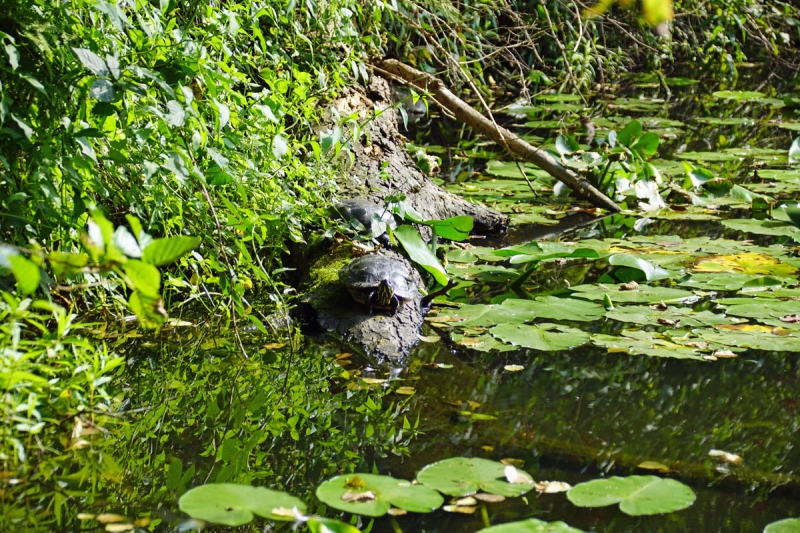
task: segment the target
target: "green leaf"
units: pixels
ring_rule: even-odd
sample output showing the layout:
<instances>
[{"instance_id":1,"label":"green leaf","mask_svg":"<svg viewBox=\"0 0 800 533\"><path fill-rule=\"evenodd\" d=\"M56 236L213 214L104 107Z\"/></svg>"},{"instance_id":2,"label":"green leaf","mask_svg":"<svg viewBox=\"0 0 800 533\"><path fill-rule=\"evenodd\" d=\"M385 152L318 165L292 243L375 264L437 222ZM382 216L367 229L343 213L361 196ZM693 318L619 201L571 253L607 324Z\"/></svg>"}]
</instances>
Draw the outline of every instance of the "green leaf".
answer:
<instances>
[{"instance_id":1,"label":"green leaf","mask_svg":"<svg viewBox=\"0 0 800 533\"><path fill-rule=\"evenodd\" d=\"M545 522L534 518L530 518L522 521L512 522L481 529L476 533L584 533L582 530L568 526L566 523L560 521L556 522Z\"/></svg>"},{"instance_id":2,"label":"green leaf","mask_svg":"<svg viewBox=\"0 0 800 533\"><path fill-rule=\"evenodd\" d=\"M616 266L621 266L635 269L641 271L645 276L648 281L667 279L670 277L670 273L637 256L630 254L613 254L608 259L610 264Z\"/></svg>"},{"instance_id":3,"label":"green leaf","mask_svg":"<svg viewBox=\"0 0 800 533\"><path fill-rule=\"evenodd\" d=\"M136 315L141 325L146 328L157 328L164 324L166 318L162 302L160 297L154 297L144 294L139 291L133 291L130 296L128 302L129 307Z\"/></svg>"},{"instance_id":4,"label":"green leaf","mask_svg":"<svg viewBox=\"0 0 800 533\"><path fill-rule=\"evenodd\" d=\"M761 98L765 96L765 94L760 92L754 91L744 91L724 90L716 91L711 94L715 97L721 99L744 100Z\"/></svg>"},{"instance_id":5,"label":"green leaf","mask_svg":"<svg viewBox=\"0 0 800 533\"><path fill-rule=\"evenodd\" d=\"M4 48L8 57L9 63L14 72L19 66L20 55L17 49L14 45L10 43L5 43Z\"/></svg>"},{"instance_id":6,"label":"green leaf","mask_svg":"<svg viewBox=\"0 0 800 533\"><path fill-rule=\"evenodd\" d=\"M763 531L765 533L800 533L800 518L788 518L768 524Z\"/></svg>"},{"instance_id":7,"label":"green leaf","mask_svg":"<svg viewBox=\"0 0 800 533\"><path fill-rule=\"evenodd\" d=\"M360 533L360 530L353 526L337 520L316 516L308 519L307 525L311 533Z\"/></svg>"},{"instance_id":8,"label":"green leaf","mask_svg":"<svg viewBox=\"0 0 800 533\"><path fill-rule=\"evenodd\" d=\"M50 263L50 267L54 275L59 278L70 279L77 275L88 264L89 258L87 254L83 253L71 253L55 251L49 254L48 258Z\"/></svg>"},{"instance_id":9,"label":"green leaf","mask_svg":"<svg viewBox=\"0 0 800 533\"><path fill-rule=\"evenodd\" d=\"M179 127L184 125L186 113L182 105L177 100L170 100L167 104L167 111L166 120L168 125L172 127Z\"/></svg>"},{"instance_id":10,"label":"green leaf","mask_svg":"<svg viewBox=\"0 0 800 533\"><path fill-rule=\"evenodd\" d=\"M97 76L106 77L109 73L107 66L104 60L96 54L90 50L81 48L74 48L73 46L72 50L84 66Z\"/></svg>"},{"instance_id":11,"label":"green leaf","mask_svg":"<svg viewBox=\"0 0 800 533\"><path fill-rule=\"evenodd\" d=\"M560 155L568 155L573 153L581 149L580 145L573 137L566 135L559 135L557 138L555 143L556 149Z\"/></svg>"},{"instance_id":12,"label":"green leaf","mask_svg":"<svg viewBox=\"0 0 800 533\"><path fill-rule=\"evenodd\" d=\"M553 324L546 323L533 325L517 324L500 324L490 329L490 334L506 343L542 351L556 351L569 350L588 342L590 338L589 334L575 328Z\"/></svg>"},{"instance_id":13,"label":"green leaf","mask_svg":"<svg viewBox=\"0 0 800 533\"><path fill-rule=\"evenodd\" d=\"M436 257L420 236L418 232L413 226L407 225L403 225L394 230L394 235L398 240L409 255L410 259L420 265L433 275L436 281L441 285L446 285L448 282L448 277L444 268Z\"/></svg>"},{"instance_id":14,"label":"green leaf","mask_svg":"<svg viewBox=\"0 0 800 533\"><path fill-rule=\"evenodd\" d=\"M636 141L632 148L648 156L652 156L656 154L660 139L659 138L658 134L651 132L647 132Z\"/></svg>"},{"instance_id":15,"label":"green leaf","mask_svg":"<svg viewBox=\"0 0 800 533\"><path fill-rule=\"evenodd\" d=\"M574 504L580 507L601 507L619 503L621 511L632 516L650 515L674 512L691 506L696 497L693 491L687 486L673 479L664 479L654 476L639 476L619 477L615 476L607 479L599 479L580 484L572 488L567 494L568 499Z\"/></svg>"},{"instance_id":16,"label":"green leaf","mask_svg":"<svg viewBox=\"0 0 800 533\"><path fill-rule=\"evenodd\" d=\"M278 521L293 521L295 517L291 511L296 509L300 513L304 513L307 507L301 500L286 493L260 487L223 483L211 483L190 489L179 500L179 509L194 518L213 523L231 526L237 526L249 523L256 515Z\"/></svg>"},{"instance_id":17,"label":"green leaf","mask_svg":"<svg viewBox=\"0 0 800 533\"><path fill-rule=\"evenodd\" d=\"M161 266L171 263L190 251L199 245L202 239L198 237L180 236L175 237L154 239L144 250L143 257L143 261L152 265Z\"/></svg>"},{"instance_id":18,"label":"green leaf","mask_svg":"<svg viewBox=\"0 0 800 533\"><path fill-rule=\"evenodd\" d=\"M440 461L424 467L417 476L418 481L422 484L450 496L464 496L480 491L511 497L515 497L524 494L534 488L533 482L527 483L509 483L506 479L506 466L501 463L480 458L467 458L457 457Z\"/></svg>"},{"instance_id":19,"label":"green leaf","mask_svg":"<svg viewBox=\"0 0 800 533\"><path fill-rule=\"evenodd\" d=\"M612 299L616 304L627 303L658 303L662 300L668 303L671 301L679 301L693 296L693 292L667 287L640 285L638 289L632 290L624 290L617 286L612 287L600 285L587 284L570 287L574 297L583 298L591 300L603 301L606 296Z\"/></svg>"},{"instance_id":20,"label":"green leaf","mask_svg":"<svg viewBox=\"0 0 800 533\"><path fill-rule=\"evenodd\" d=\"M338 476L324 482L317 488L316 495L323 503L340 510L366 516L382 516L393 506L412 512L423 513L432 512L443 504L443 496L430 488L387 476L359 473Z\"/></svg>"},{"instance_id":21,"label":"green leaf","mask_svg":"<svg viewBox=\"0 0 800 533\"><path fill-rule=\"evenodd\" d=\"M288 143L284 137L278 134L274 136L272 144L272 152L276 159L281 159L288 151L289 147Z\"/></svg>"},{"instance_id":22,"label":"green leaf","mask_svg":"<svg viewBox=\"0 0 800 533\"><path fill-rule=\"evenodd\" d=\"M20 255L16 254L7 256L7 259L10 265L10 269L16 280L17 287L21 294L28 295L32 293L38 288L41 274L39 266L32 261Z\"/></svg>"},{"instance_id":23,"label":"green leaf","mask_svg":"<svg viewBox=\"0 0 800 533\"><path fill-rule=\"evenodd\" d=\"M585 300L573 298L563 298L552 296L539 296L533 300L507 299L502 304L503 308L512 310L527 319L538 318L544 318L552 320L567 320L585 322L596 320L603 317L605 313L603 306Z\"/></svg>"},{"instance_id":24,"label":"green leaf","mask_svg":"<svg viewBox=\"0 0 800 533\"><path fill-rule=\"evenodd\" d=\"M134 289L151 298L157 299L160 295L160 274L157 268L151 264L135 259L126 262L123 266L126 275L132 283Z\"/></svg>"},{"instance_id":25,"label":"green leaf","mask_svg":"<svg viewBox=\"0 0 800 533\"><path fill-rule=\"evenodd\" d=\"M617 133L617 142L624 146L630 147L633 142L642 134L642 125L639 121L634 119L627 124L622 130Z\"/></svg>"},{"instance_id":26,"label":"green leaf","mask_svg":"<svg viewBox=\"0 0 800 533\"><path fill-rule=\"evenodd\" d=\"M793 207L787 206L783 209L785 213L788 218L796 228L800 229L800 202Z\"/></svg>"},{"instance_id":27,"label":"green leaf","mask_svg":"<svg viewBox=\"0 0 800 533\"><path fill-rule=\"evenodd\" d=\"M468 238L474 226L474 219L469 216L458 216L442 220L438 220L426 221L425 224L430 225L436 232L439 237L455 241L462 241Z\"/></svg>"},{"instance_id":28,"label":"green leaf","mask_svg":"<svg viewBox=\"0 0 800 533\"><path fill-rule=\"evenodd\" d=\"M107 80L103 79L100 79L93 82L89 92L89 96L101 102L113 102L115 94L113 84Z\"/></svg>"}]
</instances>

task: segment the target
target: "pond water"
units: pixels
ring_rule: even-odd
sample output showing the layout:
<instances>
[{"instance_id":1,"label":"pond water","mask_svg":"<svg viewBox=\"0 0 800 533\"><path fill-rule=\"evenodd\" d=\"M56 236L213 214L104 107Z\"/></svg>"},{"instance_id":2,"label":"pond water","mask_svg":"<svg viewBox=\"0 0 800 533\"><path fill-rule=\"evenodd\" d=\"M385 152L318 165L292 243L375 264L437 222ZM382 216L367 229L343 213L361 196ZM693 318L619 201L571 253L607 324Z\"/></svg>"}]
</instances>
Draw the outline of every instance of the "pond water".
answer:
<instances>
[{"instance_id":1,"label":"pond water","mask_svg":"<svg viewBox=\"0 0 800 533\"><path fill-rule=\"evenodd\" d=\"M513 459L537 480L565 481L573 485L604 476L657 475L679 479L698 496L691 507L674 513L642 517L627 516L616 506L580 509L562 494L536 494L481 505L473 515L443 512L377 520L371 531L475 532L484 527L530 517L563 522L585 531L758 532L777 519L800 516L800 361L800 324L780 319L800 311L798 232L781 213L779 200L800 199L800 170L787 156L800 126L774 86L756 87L764 96L717 93L708 83L674 84L670 101L661 87L639 79L614 99L597 98L590 112L571 99L550 95L534 101L534 108L509 108L505 118L520 134L552 141L587 112L592 115L600 140L635 118L662 140L651 162L674 187L663 208L645 213L634 209L600 220L592 212L571 214L568 199L552 200L553 182L528 166L531 188L522 180L518 169L475 141L429 150L444 155L443 185L512 215L512 227L506 236L472 241L473 247L447 247L448 271L461 282L448 301L437 300L417 349L403 363L366 361L334 341L312 337L272 343L250 332L241 340L250 357L243 361L237 337L215 325L179 327L150 338L135 332L104 334L109 347L127 359L123 386L107 392L114 416L84 413L63 423L52 440L28 444L53 451L24 479L5 486L2 523L16 528L21 521L49 530L102 530L103 526L78 514L117 513L141 527L164 531L193 525L178 511L177 497L193 485L227 481L277 487L303 498L317 513L338 514L314 502L313 489L323 480L344 472L378 472L409 480L425 465L450 457ZM680 186L699 167L744 189L715 194L711 182L702 201L691 202L700 189ZM772 197L772 213L756 210L758 194ZM708 455L716 449L741 457L741 463ZM439 119L434 126L446 134L452 125ZM619 288L635 280L639 289Z\"/></svg>"}]
</instances>

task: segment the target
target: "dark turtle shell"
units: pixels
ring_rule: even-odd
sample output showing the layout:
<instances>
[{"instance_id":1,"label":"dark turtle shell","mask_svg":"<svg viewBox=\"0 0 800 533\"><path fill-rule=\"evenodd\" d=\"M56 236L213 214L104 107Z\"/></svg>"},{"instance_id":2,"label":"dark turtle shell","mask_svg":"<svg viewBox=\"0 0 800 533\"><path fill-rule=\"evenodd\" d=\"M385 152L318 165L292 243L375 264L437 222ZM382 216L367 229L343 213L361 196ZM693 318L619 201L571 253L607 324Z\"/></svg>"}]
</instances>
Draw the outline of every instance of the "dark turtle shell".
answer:
<instances>
[{"instance_id":1,"label":"dark turtle shell","mask_svg":"<svg viewBox=\"0 0 800 533\"><path fill-rule=\"evenodd\" d=\"M397 225L393 215L386 208L365 199L346 199L335 205L336 209L341 216L347 220L358 220L366 229L371 230L373 221L378 220L387 224L390 228L394 229Z\"/></svg>"},{"instance_id":2,"label":"dark turtle shell","mask_svg":"<svg viewBox=\"0 0 800 533\"><path fill-rule=\"evenodd\" d=\"M395 311L402 302L413 298L417 288L407 267L400 261L382 255L373 254L363 256L353 260L339 271L340 279L348 289L356 301L372 308Z\"/></svg>"}]
</instances>

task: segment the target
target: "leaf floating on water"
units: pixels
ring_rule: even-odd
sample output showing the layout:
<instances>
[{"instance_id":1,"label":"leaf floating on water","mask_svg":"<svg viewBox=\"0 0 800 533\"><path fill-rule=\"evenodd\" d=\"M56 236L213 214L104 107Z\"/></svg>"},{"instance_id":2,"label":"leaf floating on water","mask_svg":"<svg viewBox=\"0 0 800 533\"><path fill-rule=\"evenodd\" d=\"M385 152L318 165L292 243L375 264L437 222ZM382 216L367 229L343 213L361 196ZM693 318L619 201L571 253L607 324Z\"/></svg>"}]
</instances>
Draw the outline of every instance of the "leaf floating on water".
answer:
<instances>
[{"instance_id":1,"label":"leaf floating on water","mask_svg":"<svg viewBox=\"0 0 800 533\"><path fill-rule=\"evenodd\" d=\"M504 470L504 473L507 481L512 484L533 484L534 482L533 478L525 472L517 469L511 465L507 465Z\"/></svg>"},{"instance_id":2,"label":"leaf floating on water","mask_svg":"<svg viewBox=\"0 0 800 533\"><path fill-rule=\"evenodd\" d=\"M669 467L665 464L653 461L643 461L636 466L639 468L650 470L655 470L661 473L666 473L670 471Z\"/></svg>"},{"instance_id":3,"label":"leaf floating on water","mask_svg":"<svg viewBox=\"0 0 800 533\"><path fill-rule=\"evenodd\" d=\"M565 482L559 481L543 481L535 483L535 488L539 493L552 494L556 493L565 492L571 489L573 487L571 485Z\"/></svg>"},{"instance_id":4,"label":"leaf floating on water","mask_svg":"<svg viewBox=\"0 0 800 533\"><path fill-rule=\"evenodd\" d=\"M477 500L473 496L469 496L463 498L457 499L451 502L453 504L459 506L474 506L477 504Z\"/></svg>"},{"instance_id":5,"label":"leaf floating on water","mask_svg":"<svg viewBox=\"0 0 800 533\"><path fill-rule=\"evenodd\" d=\"M406 510L394 507L391 507L386 513L392 516L402 516L407 514Z\"/></svg>"},{"instance_id":6,"label":"leaf floating on water","mask_svg":"<svg viewBox=\"0 0 800 533\"><path fill-rule=\"evenodd\" d=\"M415 394L416 392L415 388L410 386L402 386L395 389L396 394L406 395L410 395L408 396Z\"/></svg>"},{"instance_id":7,"label":"leaf floating on water","mask_svg":"<svg viewBox=\"0 0 800 533\"><path fill-rule=\"evenodd\" d=\"M341 498L344 502L355 503L368 502L375 501L377 498L373 491L367 491L363 492L347 492L342 495Z\"/></svg>"},{"instance_id":8,"label":"leaf floating on water","mask_svg":"<svg viewBox=\"0 0 800 533\"><path fill-rule=\"evenodd\" d=\"M271 514L281 517L290 518L296 518L303 515L295 508L277 507L271 510Z\"/></svg>"},{"instance_id":9,"label":"leaf floating on water","mask_svg":"<svg viewBox=\"0 0 800 533\"><path fill-rule=\"evenodd\" d=\"M418 335L418 337L422 342L433 343L439 342L441 339L441 337L437 335Z\"/></svg>"},{"instance_id":10,"label":"leaf floating on water","mask_svg":"<svg viewBox=\"0 0 800 533\"><path fill-rule=\"evenodd\" d=\"M521 365L506 365L505 367L504 365L504 370L508 372L516 372L524 370L525 367Z\"/></svg>"},{"instance_id":11,"label":"leaf floating on water","mask_svg":"<svg viewBox=\"0 0 800 533\"><path fill-rule=\"evenodd\" d=\"M710 457L714 457L726 462L733 464L738 464L742 463L743 459L741 456L734 454L721 450L711 449L708 454Z\"/></svg>"},{"instance_id":12,"label":"leaf floating on water","mask_svg":"<svg viewBox=\"0 0 800 533\"><path fill-rule=\"evenodd\" d=\"M729 350L718 350L713 353L712 356L716 358L736 358L737 354Z\"/></svg>"}]
</instances>

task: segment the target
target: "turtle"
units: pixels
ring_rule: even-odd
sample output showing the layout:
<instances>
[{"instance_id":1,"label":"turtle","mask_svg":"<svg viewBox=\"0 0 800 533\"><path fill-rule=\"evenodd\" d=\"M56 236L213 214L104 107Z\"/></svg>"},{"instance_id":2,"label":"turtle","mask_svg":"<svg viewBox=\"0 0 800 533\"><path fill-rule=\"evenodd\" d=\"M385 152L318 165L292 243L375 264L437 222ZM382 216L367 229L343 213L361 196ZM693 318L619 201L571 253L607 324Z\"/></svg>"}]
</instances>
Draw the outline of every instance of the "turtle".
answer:
<instances>
[{"instance_id":1,"label":"turtle","mask_svg":"<svg viewBox=\"0 0 800 533\"><path fill-rule=\"evenodd\" d=\"M344 219L349 221L356 220L362 224L380 242L388 247L391 247L385 227L374 228L373 223L382 223L393 230L398 226L391 212L387 209L367 199L345 199L336 204L335 209ZM379 230L382 233L376 235Z\"/></svg>"},{"instance_id":2,"label":"turtle","mask_svg":"<svg viewBox=\"0 0 800 533\"><path fill-rule=\"evenodd\" d=\"M393 316L400 305L405 301L413 298L417 289L409 270L403 262L383 255L375 254L361 256L353 260L340 270L339 275L340 279L357 302L368 306L371 314L373 309L386 310Z\"/></svg>"}]
</instances>

